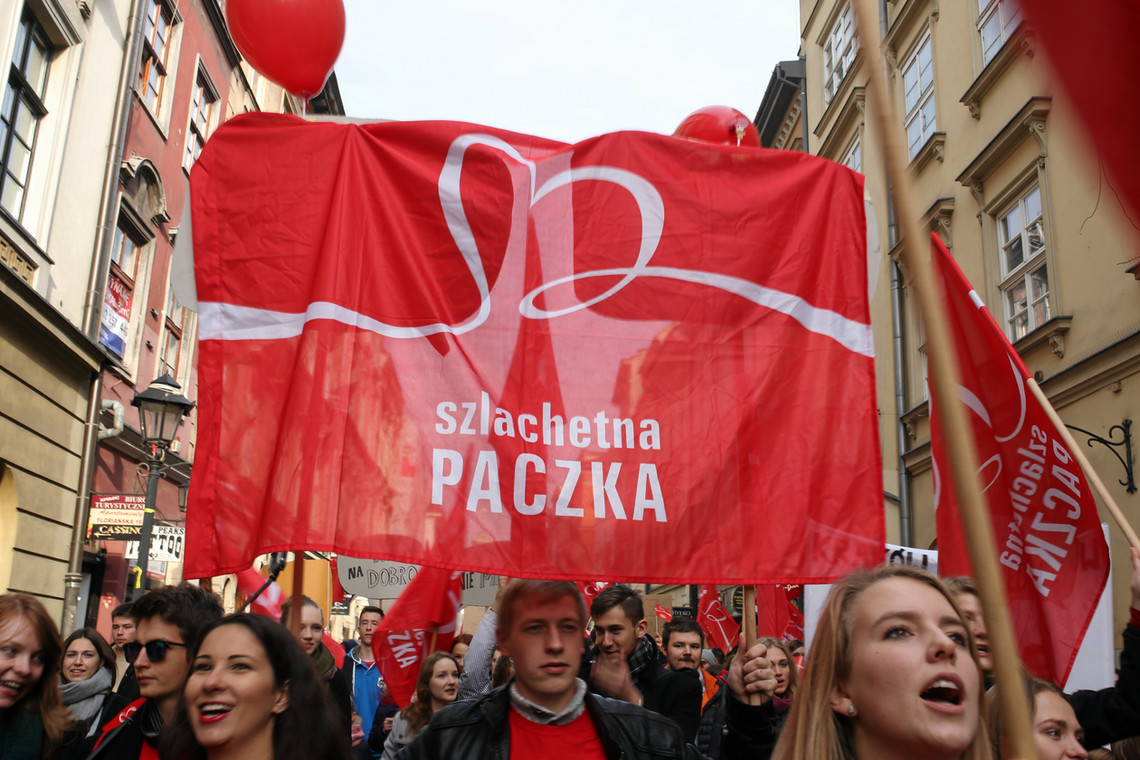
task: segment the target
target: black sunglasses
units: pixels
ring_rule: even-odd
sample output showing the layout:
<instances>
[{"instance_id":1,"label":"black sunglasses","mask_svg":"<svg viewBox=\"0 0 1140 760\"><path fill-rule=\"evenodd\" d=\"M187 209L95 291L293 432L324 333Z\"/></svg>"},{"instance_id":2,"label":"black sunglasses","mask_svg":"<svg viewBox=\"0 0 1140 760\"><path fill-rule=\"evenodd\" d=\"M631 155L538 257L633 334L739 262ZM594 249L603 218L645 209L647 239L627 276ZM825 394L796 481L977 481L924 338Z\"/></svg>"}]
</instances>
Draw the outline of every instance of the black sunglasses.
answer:
<instances>
[{"instance_id":1,"label":"black sunglasses","mask_svg":"<svg viewBox=\"0 0 1140 760\"><path fill-rule=\"evenodd\" d=\"M141 651L145 648L148 659L152 663L160 663L165 659L168 649L172 647L179 647L186 648L186 645L162 640L155 640L143 644L132 642L123 644L124 657L128 663L133 665Z\"/></svg>"}]
</instances>

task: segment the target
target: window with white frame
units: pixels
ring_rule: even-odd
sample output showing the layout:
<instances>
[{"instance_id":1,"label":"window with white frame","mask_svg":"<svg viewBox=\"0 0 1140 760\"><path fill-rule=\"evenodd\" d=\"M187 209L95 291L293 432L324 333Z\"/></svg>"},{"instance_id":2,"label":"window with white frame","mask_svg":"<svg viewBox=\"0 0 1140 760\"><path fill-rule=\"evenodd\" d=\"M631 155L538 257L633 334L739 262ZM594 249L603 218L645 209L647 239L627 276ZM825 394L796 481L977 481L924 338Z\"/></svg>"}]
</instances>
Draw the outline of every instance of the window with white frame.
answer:
<instances>
[{"instance_id":1,"label":"window with white frame","mask_svg":"<svg viewBox=\"0 0 1140 760\"><path fill-rule=\"evenodd\" d=\"M219 98L204 71L199 69L192 91L189 119L183 164L184 168L189 170L198 158L215 124L217 105Z\"/></svg>"},{"instance_id":2,"label":"window with white frame","mask_svg":"<svg viewBox=\"0 0 1140 760\"><path fill-rule=\"evenodd\" d=\"M907 136L909 157L913 159L937 129L935 109L931 40L928 30L905 63L902 70L905 108L905 129Z\"/></svg>"},{"instance_id":3,"label":"window with white frame","mask_svg":"<svg viewBox=\"0 0 1140 760\"><path fill-rule=\"evenodd\" d=\"M829 103L834 97L852 66L858 49L858 41L855 34L854 17L849 1L842 8L829 32L824 45L823 55L825 80L824 85L825 103Z\"/></svg>"},{"instance_id":4,"label":"window with white frame","mask_svg":"<svg viewBox=\"0 0 1140 760\"><path fill-rule=\"evenodd\" d=\"M996 217L1002 276L1001 288L1007 334L1015 342L1050 319L1049 282L1040 187L1034 185L1014 203Z\"/></svg>"},{"instance_id":5,"label":"window with white frame","mask_svg":"<svg viewBox=\"0 0 1140 760\"><path fill-rule=\"evenodd\" d=\"M163 0L147 0L148 12L144 24L142 58L139 77L139 89L141 97L153 114L158 114L162 108L163 94L167 76L171 44L173 13Z\"/></svg>"},{"instance_id":6,"label":"window with white frame","mask_svg":"<svg viewBox=\"0 0 1140 760\"><path fill-rule=\"evenodd\" d=\"M186 311L177 300L172 289L169 295L164 324L164 330L160 358L161 372L177 379L186 315Z\"/></svg>"},{"instance_id":7,"label":"window with white frame","mask_svg":"<svg viewBox=\"0 0 1140 760\"><path fill-rule=\"evenodd\" d=\"M1016 0L978 0L978 28L981 39L983 63L988 64L994 57L1021 22L1022 18L1021 8Z\"/></svg>"},{"instance_id":8,"label":"window with white frame","mask_svg":"<svg viewBox=\"0 0 1140 760\"><path fill-rule=\"evenodd\" d=\"M128 353L130 327L134 306L134 297L140 260L144 243L139 235L125 219L121 219L115 229L110 258L110 267L99 334L99 342L121 359L125 359Z\"/></svg>"},{"instance_id":9,"label":"window with white frame","mask_svg":"<svg viewBox=\"0 0 1140 760\"><path fill-rule=\"evenodd\" d=\"M840 163L857 172L862 172L861 148L860 137L856 135L849 147Z\"/></svg>"},{"instance_id":10,"label":"window with white frame","mask_svg":"<svg viewBox=\"0 0 1140 760\"><path fill-rule=\"evenodd\" d=\"M0 117L0 205L14 217L22 221L32 167L32 160L40 123L47 113L44 101L52 49L45 31L30 12L25 10L16 31L16 41Z\"/></svg>"}]
</instances>

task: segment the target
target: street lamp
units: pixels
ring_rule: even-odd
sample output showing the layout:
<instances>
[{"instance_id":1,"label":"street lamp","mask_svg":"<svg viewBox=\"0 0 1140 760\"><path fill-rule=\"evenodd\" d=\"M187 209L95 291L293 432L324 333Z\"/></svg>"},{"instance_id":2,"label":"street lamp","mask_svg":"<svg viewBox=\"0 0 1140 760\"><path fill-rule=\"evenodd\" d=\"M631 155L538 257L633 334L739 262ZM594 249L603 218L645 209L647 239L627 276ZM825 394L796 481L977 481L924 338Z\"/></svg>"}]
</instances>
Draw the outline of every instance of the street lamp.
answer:
<instances>
[{"instance_id":1,"label":"street lamp","mask_svg":"<svg viewBox=\"0 0 1140 760\"><path fill-rule=\"evenodd\" d=\"M149 448L148 482L137 564L139 578L132 600L142 594L149 562L149 550L153 526L161 464L176 435L182 419L193 409L195 404L180 394L181 386L168 374L164 374L149 385L147 389L137 394L131 402L133 406L138 407L144 446Z\"/></svg>"}]
</instances>

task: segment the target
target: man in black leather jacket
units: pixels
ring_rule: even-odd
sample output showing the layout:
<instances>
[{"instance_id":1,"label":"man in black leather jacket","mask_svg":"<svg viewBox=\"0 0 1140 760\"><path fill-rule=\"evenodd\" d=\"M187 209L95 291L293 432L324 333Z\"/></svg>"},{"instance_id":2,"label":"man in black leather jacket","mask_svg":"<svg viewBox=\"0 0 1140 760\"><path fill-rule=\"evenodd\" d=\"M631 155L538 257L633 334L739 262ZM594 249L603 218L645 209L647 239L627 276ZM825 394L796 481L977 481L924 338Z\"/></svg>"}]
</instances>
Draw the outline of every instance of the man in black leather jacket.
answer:
<instances>
[{"instance_id":1,"label":"man in black leather jacket","mask_svg":"<svg viewBox=\"0 0 1140 760\"><path fill-rule=\"evenodd\" d=\"M578 665L585 648L586 603L575 585L569 582L516 580L511 583L501 601L498 635L504 654L511 657L517 672L514 681L478 699L453 704L437 712L430 723L400 755L403 760L489 758L504 760L551 754L556 741L558 754L588 760L595 758L698 758L695 750L685 743L680 730L672 721L635 705L588 693L585 683L577 677Z\"/></svg>"}]
</instances>

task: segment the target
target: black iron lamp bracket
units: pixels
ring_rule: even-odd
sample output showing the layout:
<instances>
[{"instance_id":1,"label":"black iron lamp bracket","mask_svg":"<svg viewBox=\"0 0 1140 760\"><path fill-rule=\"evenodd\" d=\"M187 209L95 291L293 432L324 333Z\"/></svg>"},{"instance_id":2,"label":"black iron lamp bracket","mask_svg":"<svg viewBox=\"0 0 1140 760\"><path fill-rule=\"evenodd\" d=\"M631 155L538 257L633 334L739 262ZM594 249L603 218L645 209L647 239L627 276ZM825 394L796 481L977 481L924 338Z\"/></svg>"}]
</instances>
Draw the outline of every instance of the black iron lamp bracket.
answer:
<instances>
[{"instance_id":1,"label":"black iron lamp bracket","mask_svg":"<svg viewBox=\"0 0 1140 760\"><path fill-rule=\"evenodd\" d=\"M1126 487L1127 493L1131 494L1137 491L1134 475L1134 464L1130 428L1132 423L1130 419L1124 419L1122 424L1110 427L1108 433L1108 439L1081 428L1073 425L1066 425L1066 427L1089 437L1087 444L1090 448L1095 442L1101 444L1114 454L1124 467L1127 480L1117 481ZM1121 436L1121 440L1115 440L1117 430ZM1119 449L1123 448L1123 456Z\"/></svg>"}]
</instances>

